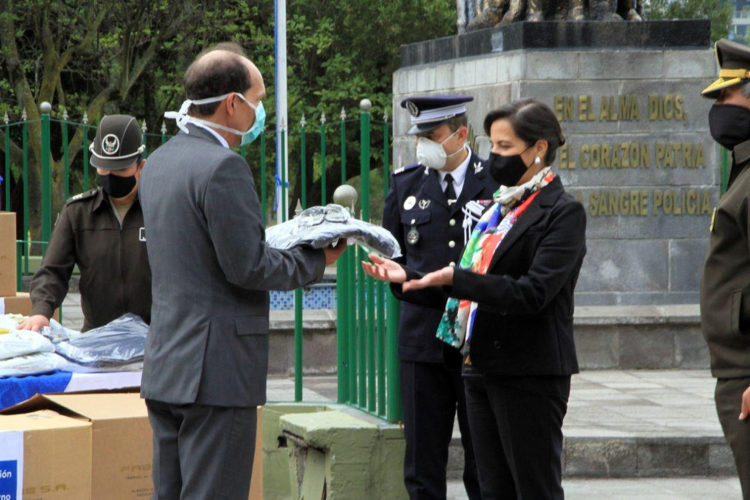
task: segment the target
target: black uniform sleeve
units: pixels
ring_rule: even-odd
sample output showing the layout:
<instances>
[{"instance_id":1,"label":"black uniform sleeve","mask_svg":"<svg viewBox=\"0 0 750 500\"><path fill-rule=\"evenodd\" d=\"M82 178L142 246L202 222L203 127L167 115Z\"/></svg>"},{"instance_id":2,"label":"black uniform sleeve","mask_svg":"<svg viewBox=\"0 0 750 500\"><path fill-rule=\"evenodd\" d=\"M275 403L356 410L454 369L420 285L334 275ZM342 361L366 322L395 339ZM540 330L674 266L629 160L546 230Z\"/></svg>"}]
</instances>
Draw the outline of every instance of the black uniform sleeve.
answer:
<instances>
[{"instance_id":1,"label":"black uniform sleeve","mask_svg":"<svg viewBox=\"0 0 750 500\"><path fill-rule=\"evenodd\" d=\"M30 286L30 295L32 302L32 315L41 314L48 318L52 317L55 310L60 307L68 291L70 278L75 264L75 237L70 219L69 206L65 206L62 211L55 226L40 269L33 276Z\"/></svg>"}]
</instances>

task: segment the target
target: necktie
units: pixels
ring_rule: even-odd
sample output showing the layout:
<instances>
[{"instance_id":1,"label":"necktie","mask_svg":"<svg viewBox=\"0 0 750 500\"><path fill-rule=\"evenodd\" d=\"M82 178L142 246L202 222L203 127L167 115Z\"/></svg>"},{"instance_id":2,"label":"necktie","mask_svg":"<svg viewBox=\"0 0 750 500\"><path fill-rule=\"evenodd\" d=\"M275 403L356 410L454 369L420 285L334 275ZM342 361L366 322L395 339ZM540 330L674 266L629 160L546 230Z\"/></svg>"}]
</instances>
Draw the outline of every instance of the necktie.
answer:
<instances>
[{"instance_id":1,"label":"necktie","mask_svg":"<svg viewBox=\"0 0 750 500\"><path fill-rule=\"evenodd\" d=\"M446 174L444 179L447 185L444 192L449 204L451 204L456 201L457 198L455 192L453 185L453 178L451 174Z\"/></svg>"}]
</instances>

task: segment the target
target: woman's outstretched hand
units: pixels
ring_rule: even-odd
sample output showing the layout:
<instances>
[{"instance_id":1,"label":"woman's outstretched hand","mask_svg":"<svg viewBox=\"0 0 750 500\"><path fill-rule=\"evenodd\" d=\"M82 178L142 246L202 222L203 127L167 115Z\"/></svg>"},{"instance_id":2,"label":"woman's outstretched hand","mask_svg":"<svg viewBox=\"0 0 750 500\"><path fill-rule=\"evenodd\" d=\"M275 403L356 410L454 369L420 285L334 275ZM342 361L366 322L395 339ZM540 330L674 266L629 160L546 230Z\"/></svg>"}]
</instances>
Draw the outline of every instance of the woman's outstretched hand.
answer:
<instances>
[{"instance_id":1,"label":"woman's outstretched hand","mask_svg":"<svg viewBox=\"0 0 750 500\"><path fill-rule=\"evenodd\" d=\"M449 286L453 284L454 267L447 266L443 268L429 273L417 280L409 280L402 285L402 289L405 293L410 290L415 290L433 286Z\"/></svg>"},{"instance_id":2,"label":"woman's outstretched hand","mask_svg":"<svg viewBox=\"0 0 750 500\"><path fill-rule=\"evenodd\" d=\"M406 272L403 267L391 260L382 258L374 254L369 254L369 257L372 263L370 263L363 261L362 266L365 273L377 279L394 283L403 283L406 279Z\"/></svg>"}]
</instances>

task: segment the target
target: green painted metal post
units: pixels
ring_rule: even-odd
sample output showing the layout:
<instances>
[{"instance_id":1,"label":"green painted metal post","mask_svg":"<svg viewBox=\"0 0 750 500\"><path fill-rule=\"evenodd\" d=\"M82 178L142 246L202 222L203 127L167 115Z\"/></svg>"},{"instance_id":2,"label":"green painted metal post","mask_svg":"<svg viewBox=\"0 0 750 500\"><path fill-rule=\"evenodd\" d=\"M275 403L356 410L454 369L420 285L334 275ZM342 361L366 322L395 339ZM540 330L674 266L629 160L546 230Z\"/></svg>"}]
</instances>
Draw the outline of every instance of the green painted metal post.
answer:
<instances>
[{"instance_id":1,"label":"green painted metal post","mask_svg":"<svg viewBox=\"0 0 750 500\"><path fill-rule=\"evenodd\" d=\"M294 292L294 328L295 350L295 401L298 402L302 401L303 347L303 294L302 289L297 288ZM301 150L300 154L301 176L301 204L303 211L306 207L307 202L306 191L306 152L305 119L303 114L300 124L300 141Z\"/></svg>"},{"instance_id":2,"label":"green painted metal post","mask_svg":"<svg viewBox=\"0 0 750 500\"><path fill-rule=\"evenodd\" d=\"M386 383L386 376L387 350L386 348L387 296L390 292L390 287L385 283L377 281L378 317L378 331L377 335L378 355L378 415L382 417L386 417L387 407L387 397L388 387ZM387 196L389 188L389 135L388 116L387 111L384 113L383 140L384 145L383 154L383 200Z\"/></svg>"},{"instance_id":3,"label":"green painted metal post","mask_svg":"<svg viewBox=\"0 0 750 500\"><path fill-rule=\"evenodd\" d=\"M68 144L68 118L67 110L63 110L61 126L63 153L64 185L64 201L70 198L70 170Z\"/></svg>"},{"instance_id":4,"label":"green painted metal post","mask_svg":"<svg viewBox=\"0 0 750 500\"><path fill-rule=\"evenodd\" d=\"M377 312L377 386L377 411L379 416L384 417L386 409L385 361L385 323L386 319L385 312L385 289L386 287L382 281L377 281L376 286Z\"/></svg>"},{"instance_id":5,"label":"green painted metal post","mask_svg":"<svg viewBox=\"0 0 750 500\"><path fill-rule=\"evenodd\" d=\"M5 176L4 180L5 192L5 210L10 212L12 208L11 203L11 192L10 187L12 171L11 170L10 137L10 130L9 119L7 111L4 116L4 141L5 163Z\"/></svg>"},{"instance_id":6,"label":"green painted metal post","mask_svg":"<svg viewBox=\"0 0 750 500\"><path fill-rule=\"evenodd\" d=\"M82 142L83 162L83 191L87 191L89 188L89 161L88 128L88 118L87 113L84 113L82 130L83 134Z\"/></svg>"},{"instance_id":7,"label":"green painted metal post","mask_svg":"<svg viewBox=\"0 0 750 500\"><path fill-rule=\"evenodd\" d=\"M362 269L361 263L364 258L364 253L361 247L357 246L357 254L355 271L357 276L357 330L356 334L358 365L358 382L359 386L357 403L361 408L366 408L367 402L367 394L366 390L367 376L367 360L366 356L367 340L366 334L367 330L366 307L366 285L365 274Z\"/></svg>"},{"instance_id":8,"label":"green painted metal post","mask_svg":"<svg viewBox=\"0 0 750 500\"><path fill-rule=\"evenodd\" d=\"M352 371L352 360L350 354L350 344L352 340L352 332L350 328L350 317L354 303L351 299L353 276L349 268L349 256L353 251L353 247L348 247L337 262L336 284L337 314L337 402L342 403L350 402L350 375ZM341 134L342 167L341 174L341 186L346 180L345 161L345 114L342 107Z\"/></svg>"},{"instance_id":9,"label":"green painted metal post","mask_svg":"<svg viewBox=\"0 0 750 500\"><path fill-rule=\"evenodd\" d=\"M321 205L326 205L326 172L327 168L326 159L326 120L325 113L323 113L320 120L321 124L320 133L320 143L321 173Z\"/></svg>"},{"instance_id":10,"label":"green painted metal post","mask_svg":"<svg viewBox=\"0 0 750 500\"><path fill-rule=\"evenodd\" d=\"M23 252L24 265L23 272L28 274L29 270L29 225L29 190L28 181L29 177L28 152L28 130L27 121L28 117L25 108L22 114L23 121L22 128L22 146L23 198L23 208L24 212L23 219L23 231L22 235L25 242Z\"/></svg>"},{"instance_id":11,"label":"green painted metal post","mask_svg":"<svg viewBox=\"0 0 750 500\"><path fill-rule=\"evenodd\" d=\"M352 246L347 250L346 254L347 277L349 278L348 291L349 303L348 324L349 342L348 346L349 372L349 400L351 404L356 404L358 397L357 382L359 364L357 354L357 325L358 299L357 270L355 264L357 261L356 250L357 246Z\"/></svg>"},{"instance_id":12,"label":"green painted metal post","mask_svg":"<svg viewBox=\"0 0 750 500\"><path fill-rule=\"evenodd\" d=\"M351 248L347 248L337 262L336 282L337 318L337 403L344 403L348 401L349 397L349 375L348 344L349 340L348 327L349 322L348 317L350 305L349 294L349 279L347 265L347 255L351 250Z\"/></svg>"},{"instance_id":13,"label":"green painted metal post","mask_svg":"<svg viewBox=\"0 0 750 500\"><path fill-rule=\"evenodd\" d=\"M50 139L51 135L50 126L50 119L51 105L47 102L43 102L40 107L41 115L41 145L42 149L41 156L41 196L42 200L41 213L42 219L41 223L42 229L42 255L46 250L47 245L50 239L52 220L51 222L52 213L51 190L52 192L51 179L51 150Z\"/></svg>"},{"instance_id":14,"label":"green painted metal post","mask_svg":"<svg viewBox=\"0 0 750 500\"><path fill-rule=\"evenodd\" d=\"M400 367L398 357L398 330L400 303L392 294L389 289L387 296L387 315L386 340L387 362L387 408L386 417L388 421L393 422L401 420L402 416L402 408L400 394Z\"/></svg>"},{"instance_id":15,"label":"green painted metal post","mask_svg":"<svg viewBox=\"0 0 750 500\"><path fill-rule=\"evenodd\" d=\"M366 343L365 350L367 354L366 361L367 385L367 409L372 412L376 411L376 337L375 329L376 325L375 308L375 289L373 279L363 273L365 289L366 307L362 312L366 319L365 323L366 327L362 332L362 340ZM370 115L371 103L368 99L364 99L360 102L361 140L360 167L361 189L361 202L362 220L370 221L370 150L371 130ZM362 260L366 259L365 251L362 251Z\"/></svg>"},{"instance_id":16,"label":"green painted metal post","mask_svg":"<svg viewBox=\"0 0 750 500\"><path fill-rule=\"evenodd\" d=\"M267 220L267 203L266 199L267 197L266 174L266 162L265 145L266 141L265 134L261 134L260 141L260 199L260 203L263 223L265 227Z\"/></svg>"}]
</instances>

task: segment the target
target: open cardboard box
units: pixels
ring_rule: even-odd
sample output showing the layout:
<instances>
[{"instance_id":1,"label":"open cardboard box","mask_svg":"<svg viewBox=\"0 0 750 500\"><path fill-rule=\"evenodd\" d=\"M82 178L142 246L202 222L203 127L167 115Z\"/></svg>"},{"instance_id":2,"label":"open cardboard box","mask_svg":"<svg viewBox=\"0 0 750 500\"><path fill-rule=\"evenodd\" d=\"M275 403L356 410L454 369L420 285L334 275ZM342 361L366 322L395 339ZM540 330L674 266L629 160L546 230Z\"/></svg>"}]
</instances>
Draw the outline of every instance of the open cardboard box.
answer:
<instances>
[{"instance_id":1,"label":"open cardboard box","mask_svg":"<svg viewBox=\"0 0 750 500\"><path fill-rule=\"evenodd\" d=\"M90 488L92 500L107 499L127 499L150 498L153 491L151 471L152 461L152 433L145 404L138 393L72 393L38 395L0 412L0 423L7 415L22 416L36 411L52 410L73 419L85 422L90 426ZM258 407L258 423L254 456L253 477L249 496L250 500L262 500L262 449L260 423L260 407ZM76 499L89 498L77 495Z\"/></svg>"},{"instance_id":2,"label":"open cardboard box","mask_svg":"<svg viewBox=\"0 0 750 500\"><path fill-rule=\"evenodd\" d=\"M87 420L65 416L51 410L40 410L21 414L0 416L0 497L5 498L32 500L75 500L91 498L91 456L92 424Z\"/></svg>"}]
</instances>

